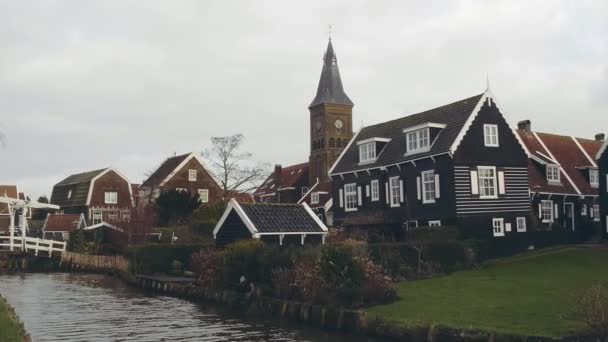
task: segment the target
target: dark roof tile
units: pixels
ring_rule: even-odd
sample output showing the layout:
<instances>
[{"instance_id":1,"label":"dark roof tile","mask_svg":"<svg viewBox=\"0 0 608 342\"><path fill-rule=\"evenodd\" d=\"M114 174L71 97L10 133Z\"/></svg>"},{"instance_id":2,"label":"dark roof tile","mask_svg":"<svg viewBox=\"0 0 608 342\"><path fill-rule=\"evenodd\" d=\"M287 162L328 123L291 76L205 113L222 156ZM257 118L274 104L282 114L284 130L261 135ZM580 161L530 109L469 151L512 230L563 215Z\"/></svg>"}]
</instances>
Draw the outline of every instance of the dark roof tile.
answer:
<instances>
[{"instance_id":1,"label":"dark roof tile","mask_svg":"<svg viewBox=\"0 0 608 342\"><path fill-rule=\"evenodd\" d=\"M325 232L304 206L296 204L267 204L263 203L247 204L238 204L260 233L320 233Z\"/></svg>"}]
</instances>

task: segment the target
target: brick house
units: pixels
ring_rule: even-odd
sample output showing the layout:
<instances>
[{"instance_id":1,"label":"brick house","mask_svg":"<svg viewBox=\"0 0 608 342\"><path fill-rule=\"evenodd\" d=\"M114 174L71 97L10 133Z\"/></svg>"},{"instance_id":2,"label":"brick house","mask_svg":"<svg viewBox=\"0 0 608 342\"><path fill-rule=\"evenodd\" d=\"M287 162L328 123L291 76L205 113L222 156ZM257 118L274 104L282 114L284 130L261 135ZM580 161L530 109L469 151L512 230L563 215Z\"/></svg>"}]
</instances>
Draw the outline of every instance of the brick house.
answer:
<instances>
[{"instance_id":1,"label":"brick house","mask_svg":"<svg viewBox=\"0 0 608 342\"><path fill-rule=\"evenodd\" d=\"M8 206L7 204L0 203L0 236L4 233L8 232L10 225L10 216ZM0 185L0 196L4 197L13 198L18 198L18 193L19 195L18 189L16 185Z\"/></svg>"},{"instance_id":2,"label":"brick house","mask_svg":"<svg viewBox=\"0 0 608 342\"><path fill-rule=\"evenodd\" d=\"M105 221L117 223L121 222L126 223L131 222L131 214L134 207L134 199L130 182L124 175L114 168L106 168L72 175L58 183L53 188L50 203L60 206L60 210L65 214L84 214L88 223L93 225Z\"/></svg>"},{"instance_id":3,"label":"brick house","mask_svg":"<svg viewBox=\"0 0 608 342\"><path fill-rule=\"evenodd\" d=\"M84 214L48 214L44 222L42 229L42 234L44 239L50 239L58 241L65 241L69 240L70 234L86 227L86 222Z\"/></svg>"},{"instance_id":4,"label":"brick house","mask_svg":"<svg viewBox=\"0 0 608 342\"><path fill-rule=\"evenodd\" d=\"M274 171L253 194L256 202L267 203L297 203L309 190L309 163L302 163L282 168L282 166L277 164Z\"/></svg>"},{"instance_id":5,"label":"brick house","mask_svg":"<svg viewBox=\"0 0 608 342\"><path fill-rule=\"evenodd\" d=\"M155 200L162 193L172 190L187 191L193 194L198 194L202 203L216 204L223 200L223 190L205 166L204 162L195 153L190 153L169 158L162 163L142 184L138 190L138 204L140 208L147 206Z\"/></svg>"}]
</instances>

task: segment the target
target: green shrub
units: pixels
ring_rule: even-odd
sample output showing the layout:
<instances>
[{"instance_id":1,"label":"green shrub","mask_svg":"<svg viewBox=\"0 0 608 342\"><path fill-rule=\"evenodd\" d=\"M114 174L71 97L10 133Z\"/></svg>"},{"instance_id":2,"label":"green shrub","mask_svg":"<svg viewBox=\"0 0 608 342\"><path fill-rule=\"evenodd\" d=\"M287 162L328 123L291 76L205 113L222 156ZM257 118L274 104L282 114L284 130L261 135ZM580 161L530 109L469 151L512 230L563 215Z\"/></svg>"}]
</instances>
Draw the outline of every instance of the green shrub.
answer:
<instances>
[{"instance_id":1,"label":"green shrub","mask_svg":"<svg viewBox=\"0 0 608 342\"><path fill-rule=\"evenodd\" d=\"M159 273L170 273L172 270L172 262L175 260L180 261L185 269L190 269L191 256L194 252L209 246L208 244L182 245L172 245L153 244L149 245L144 245L132 246L128 248L126 255L130 260L135 272L148 274Z\"/></svg>"},{"instance_id":2,"label":"green shrub","mask_svg":"<svg viewBox=\"0 0 608 342\"><path fill-rule=\"evenodd\" d=\"M365 269L360 260L367 257L365 246L363 243L352 240L347 240L342 243L329 243L322 248L319 264L320 275L325 282L329 290L333 292L336 300L339 304L346 305L350 305L362 302L365 279Z\"/></svg>"}]
</instances>

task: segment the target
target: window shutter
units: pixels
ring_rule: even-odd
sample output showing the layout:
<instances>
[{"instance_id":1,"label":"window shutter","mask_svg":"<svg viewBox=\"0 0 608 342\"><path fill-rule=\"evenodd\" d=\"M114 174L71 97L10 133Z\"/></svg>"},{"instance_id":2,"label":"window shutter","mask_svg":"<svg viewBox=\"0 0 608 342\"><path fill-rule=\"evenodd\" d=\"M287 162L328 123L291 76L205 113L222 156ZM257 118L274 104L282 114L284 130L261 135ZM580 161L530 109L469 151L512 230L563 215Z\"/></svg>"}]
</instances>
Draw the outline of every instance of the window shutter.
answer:
<instances>
[{"instance_id":1,"label":"window shutter","mask_svg":"<svg viewBox=\"0 0 608 342\"><path fill-rule=\"evenodd\" d=\"M358 202L358 206L361 206L362 204L362 191L361 186L358 186L357 189Z\"/></svg>"},{"instance_id":2,"label":"window shutter","mask_svg":"<svg viewBox=\"0 0 608 342\"><path fill-rule=\"evenodd\" d=\"M542 218L542 203L543 202L539 203L538 212L538 216L541 220Z\"/></svg>"},{"instance_id":3,"label":"window shutter","mask_svg":"<svg viewBox=\"0 0 608 342\"><path fill-rule=\"evenodd\" d=\"M343 190L341 189L339 189L339 205L341 209L343 206Z\"/></svg>"},{"instance_id":4,"label":"window shutter","mask_svg":"<svg viewBox=\"0 0 608 342\"><path fill-rule=\"evenodd\" d=\"M499 190L499 194L503 195L506 193L505 188L505 180L504 171L498 171L498 180Z\"/></svg>"},{"instance_id":5,"label":"window shutter","mask_svg":"<svg viewBox=\"0 0 608 342\"><path fill-rule=\"evenodd\" d=\"M593 206L592 205L591 210L589 210L590 215L589 216L590 218L594 218L594 211L595 211Z\"/></svg>"},{"instance_id":6,"label":"window shutter","mask_svg":"<svg viewBox=\"0 0 608 342\"><path fill-rule=\"evenodd\" d=\"M370 185L366 185L365 189L366 197L370 197Z\"/></svg>"},{"instance_id":7,"label":"window shutter","mask_svg":"<svg viewBox=\"0 0 608 342\"><path fill-rule=\"evenodd\" d=\"M404 202L404 191L403 180L400 180L400 202Z\"/></svg>"},{"instance_id":8,"label":"window shutter","mask_svg":"<svg viewBox=\"0 0 608 342\"><path fill-rule=\"evenodd\" d=\"M479 194L479 190L478 177L477 171L470 171L471 189L471 194L476 195L478 195Z\"/></svg>"},{"instance_id":9,"label":"window shutter","mask_svg":"<svg viewBox=\"0 0 608 342\"><path fill-rule=\"evenodd\" d=\"M439 174L435 174L435 196L436 198L440 198L440 185Z\"/></svg>"},{"instance_id":10,"label":"window shutter","mask_svg":"<svg viewBox=\"0 0 608 342\"><path fill-rule=\"evenodd\" d=\"M557 219L559 217L558 212L558 204L554 204L554 219Z\"/></svg>"},{"instance_id":11,"label":"window shutter","mask_svg":"<svg viewBox=\"0 0 608 342\"><path fill-rule=\"evenodd\" d=\"M421 178L419 177L417 177L417 199L420 200L421 200Z\"/></svg>"},{"instance_id":12,"label":"window shutter","mask_svg":"<svg viewBox=\"0 0 608 342\"><path fill-rule=\"evenodd\" d=\"M390 203L389 192L389 185L387 181L385 184L385 191L386 203L388 204Z\"/></svg>"}]
</instances>

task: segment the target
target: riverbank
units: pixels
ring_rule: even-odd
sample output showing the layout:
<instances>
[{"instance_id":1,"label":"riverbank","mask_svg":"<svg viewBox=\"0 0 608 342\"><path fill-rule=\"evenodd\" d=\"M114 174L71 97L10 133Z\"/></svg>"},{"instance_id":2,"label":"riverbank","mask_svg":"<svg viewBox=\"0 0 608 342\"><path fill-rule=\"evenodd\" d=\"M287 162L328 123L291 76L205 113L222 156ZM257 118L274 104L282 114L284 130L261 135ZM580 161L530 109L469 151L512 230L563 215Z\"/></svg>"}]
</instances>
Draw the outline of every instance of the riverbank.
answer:
<instances>
[{"instance_id":1,"label":"riverbank","mask_svg":"<svg viewBox=\"0 0 608 342\"><path fill-rule=\"evenodd\" d=\"M6 300L0 295L0 341L5 342L22 342L28 340L26 337L27 335L23 325L15 313L14 309L10 306Z\"/></svg>"}]
</instances>

